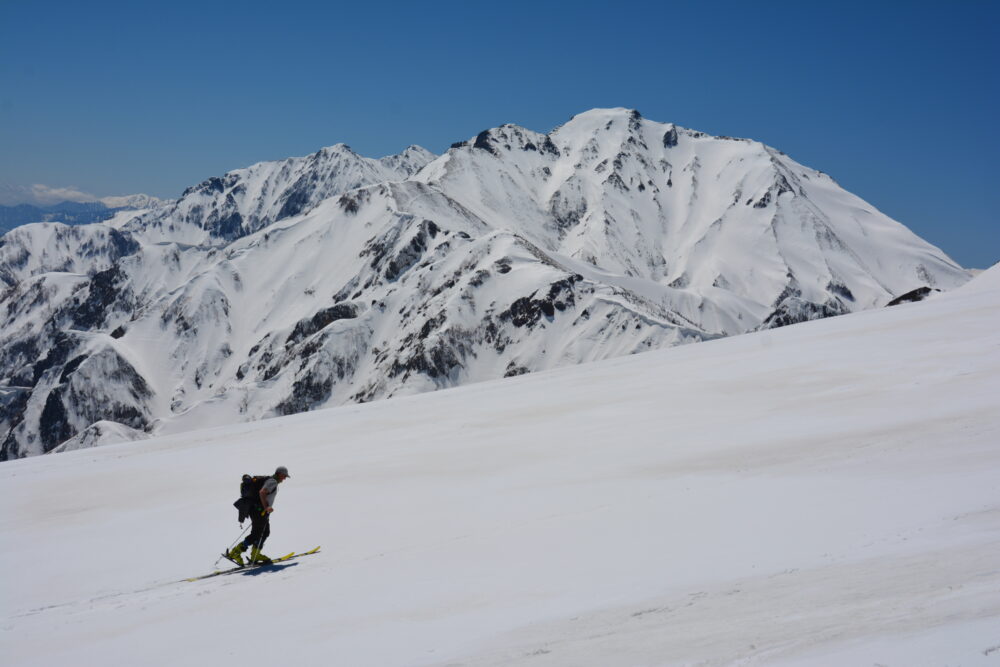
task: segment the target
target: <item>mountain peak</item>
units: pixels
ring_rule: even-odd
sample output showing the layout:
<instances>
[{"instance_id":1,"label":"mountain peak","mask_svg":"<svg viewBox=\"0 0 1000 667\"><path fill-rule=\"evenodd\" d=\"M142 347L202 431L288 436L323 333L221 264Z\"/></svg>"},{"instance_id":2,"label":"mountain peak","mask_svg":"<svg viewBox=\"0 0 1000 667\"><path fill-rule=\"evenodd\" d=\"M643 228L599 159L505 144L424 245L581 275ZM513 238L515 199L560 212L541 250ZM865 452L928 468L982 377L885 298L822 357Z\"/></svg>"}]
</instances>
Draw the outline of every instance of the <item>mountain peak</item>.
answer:
<instances>
[{"instance_id":1,"label":"mountain peak","mask_svg":"<svg viewBox=\"0 0 1000 667\"><path fill-rule=\"evenodd\" d=\"M613 107L611 108L594 108L584 112L574 115L562 125L578 124L585 125L613 125L615 122L636 123L644 118L638 110L624 107Z\"/></svg>"},{"instance_id":2,"label":"mountain peak","mask_svg":"<svg viewBox=\"0 0 1000 667\"><path fill-rule=\"evenodd\" d=\"M571 119L604 118L637 117L641 117L640 112L636 109L624 107L596 107L572 116Z\"/></svg>"},{"instance_id":3,"label":"mountain peak","mask_svg":"<svg viewBox=\"0 0 1000 667\"><path fill-rule=\"evenodd\" d=\"M360 156L350 146L343 142L339 142L330 146L324 147L317 152L320 154L347 154L353 156Z\"/></svg>"},{"instance_id":4,"label":"mountain peak","mask_svg":"<svg viewBox=\"0 0 1000 667\"><path fill-rule=\"evenodd\" d=\"M416 144L410 144L401 154L413 154L426 155L435 156L432 152L421 146Z\"/></svg>"},{"instance_id":5,"label":"mountain peak","mask_svg":"<svg viewBox=\"0 0 1000 667\"><path fill-rule=\"evenodd\" d=\"M597 108L575 115L563 124L555 128L549 133L553 138L558 137L571 143L595 139L603 144L609 141L621 143L632 141L645 132L650 131L662 133L673 127L673 124L655 122L644 119L639 110L620 107L612 108Z\"/></svg>"}]
</instances>

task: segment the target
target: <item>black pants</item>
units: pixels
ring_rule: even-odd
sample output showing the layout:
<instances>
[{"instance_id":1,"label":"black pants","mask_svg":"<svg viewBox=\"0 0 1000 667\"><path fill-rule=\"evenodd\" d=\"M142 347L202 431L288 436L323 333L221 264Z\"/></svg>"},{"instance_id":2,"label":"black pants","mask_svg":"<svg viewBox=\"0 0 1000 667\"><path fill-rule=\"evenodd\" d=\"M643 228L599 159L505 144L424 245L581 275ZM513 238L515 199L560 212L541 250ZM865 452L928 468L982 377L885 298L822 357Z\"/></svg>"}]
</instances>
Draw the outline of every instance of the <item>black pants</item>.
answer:
<instances>
[{"instance_id":1,"label":"black pants","mask_svg":"<svg viewBox=\"0 0 1000 667\"><path fill-rule=\"evenodd\" d=\"M250 534L243 542L245 547L250 547L259 546L262 548L270 533L269 514L262 514L260 508L256 507L251 511L250 516L252 524L252 528Z\"/></svg>"}]
</instances>

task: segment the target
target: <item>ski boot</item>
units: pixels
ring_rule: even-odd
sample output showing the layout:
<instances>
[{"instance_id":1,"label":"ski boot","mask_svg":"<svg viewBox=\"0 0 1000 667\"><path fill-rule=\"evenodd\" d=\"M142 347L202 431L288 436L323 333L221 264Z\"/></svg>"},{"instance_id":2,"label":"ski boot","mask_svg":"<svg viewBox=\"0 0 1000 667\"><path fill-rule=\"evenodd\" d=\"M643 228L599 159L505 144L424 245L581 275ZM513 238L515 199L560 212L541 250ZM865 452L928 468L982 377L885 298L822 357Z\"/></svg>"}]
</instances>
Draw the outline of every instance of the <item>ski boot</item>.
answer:
<instances>
[{"instance_id":1,"label":"ski boot","mask_svg":"<svg viewBox=\"0 0 1000 667\"><path fill-rule=\"evenodd\" d=\"M236 545L233 549L228 552L223 554L225 557L239 566L242 567L246 564L243 559L242 554L246 548L242 542Z\"/></svg>"},{"instance_id":2,"label":"ski boot","mask_svg":"<svg viewBox=\"0 0 1000 667\"><path fill-rule=\"evenodd\" d=\"M248 562L251 564L262 565L267 565L272 564L272 560L261 552L258 547L252 547L250 557Z\"/></svg>"}]
</instances>

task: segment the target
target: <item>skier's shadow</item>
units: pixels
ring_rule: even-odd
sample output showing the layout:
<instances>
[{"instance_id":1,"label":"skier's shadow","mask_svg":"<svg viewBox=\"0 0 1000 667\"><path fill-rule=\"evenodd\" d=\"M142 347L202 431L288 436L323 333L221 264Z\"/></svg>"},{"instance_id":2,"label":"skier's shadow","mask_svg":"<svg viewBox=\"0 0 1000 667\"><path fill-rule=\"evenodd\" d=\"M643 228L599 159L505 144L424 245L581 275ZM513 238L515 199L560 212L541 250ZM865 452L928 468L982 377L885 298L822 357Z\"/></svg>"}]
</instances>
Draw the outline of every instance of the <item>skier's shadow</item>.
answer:
<instances>
[{"instance_id":1,"label":"skier's shadow","mask_svg":"<svg viewBox=\"0 0 1000 667\"><path fill-rule=\"evenodd\" d=\"M298 565L298 563L278 563L278 564L258 566L248 570L242 574L245 576L258 576L262 574L280 571Z\"/></svg>"}]
</instances>

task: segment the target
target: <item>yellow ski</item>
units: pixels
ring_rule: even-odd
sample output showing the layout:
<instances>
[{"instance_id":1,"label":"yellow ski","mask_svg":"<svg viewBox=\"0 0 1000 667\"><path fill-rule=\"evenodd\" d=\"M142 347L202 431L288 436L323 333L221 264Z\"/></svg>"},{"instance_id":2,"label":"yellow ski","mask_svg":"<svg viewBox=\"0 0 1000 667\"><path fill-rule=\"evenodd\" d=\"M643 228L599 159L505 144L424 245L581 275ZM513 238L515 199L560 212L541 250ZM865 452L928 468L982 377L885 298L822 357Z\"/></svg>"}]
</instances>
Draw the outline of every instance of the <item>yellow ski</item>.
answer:
<instances>
[{"instance_id":1,"label":"yellow ski","mask_svg":"<svg viewBox=\"0 0 1000 667\"><path fill-rule=\"evenodd\" d=\"M289 560L303 556L315 554L320 550L319 546L311 550L299 553L293 552L277 558L271 559L271 563L254 564L217 571L201 576L186 579L183 581L192 582L214 577L258 568L265 568L276 563L285 562Z\"/></svg>"}]
</instances>

